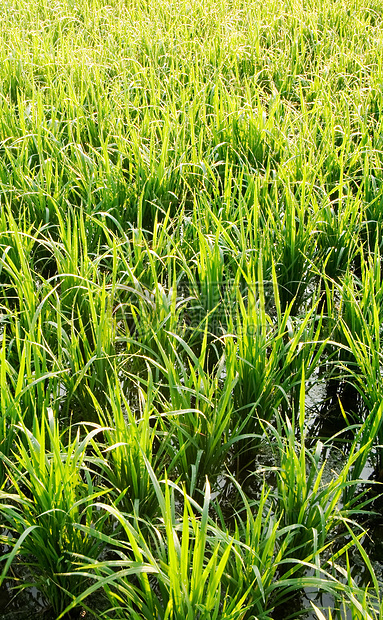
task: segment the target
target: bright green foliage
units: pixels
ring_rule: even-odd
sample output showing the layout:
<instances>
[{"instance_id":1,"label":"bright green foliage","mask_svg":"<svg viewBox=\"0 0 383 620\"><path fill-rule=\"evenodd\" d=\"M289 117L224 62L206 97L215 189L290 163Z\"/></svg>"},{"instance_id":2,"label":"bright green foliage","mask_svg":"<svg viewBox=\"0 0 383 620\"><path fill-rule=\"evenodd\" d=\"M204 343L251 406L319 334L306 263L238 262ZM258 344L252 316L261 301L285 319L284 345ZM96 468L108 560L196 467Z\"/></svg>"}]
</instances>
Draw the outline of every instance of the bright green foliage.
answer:
<instances>
[{"instance_id":1,"label":"bright green foliage","mask_svg":"<svg viewBox=\"0 0 383 620\"><path fill-rule=\"evenodd\" d=\"M15 445L14 459L3 458L13 493L1 492L3 522L17 543L17 537L28 531L19 553L24 557L31 583L37 586L45 598L52 606L55 613L59 613L76 592L80 592L84 587L83 581L60 575L72 567L74 553L87 553L96 559L101 551L100 545L78 528L82 522L93 528L102 527L106 516L97 514L92 503L104 491L94 486L91 474L84 462L87 445L98 428L81 440L79 430L74 440L69 436L64 446L59 435L58 425L51 410L42 413L41 421L36 418L31 431L21 424L22 435L19 443Z\"/></svg>"},{"instance_id":2,"label":"bright green foliage","mask_svg":"<svg viewBox=\"0 0 383 620\"><path fill-rule=\"evenodd\" d=\"M33 604L30 586L34 584L49 616L75 618L85 610L103 618L250 620L299 615L300 597L315 592L313 611L319 618L378 618L382 608L380 585L365 548L364 518L373 524L382 475L382 383L383 11L379 0L319 1L229 0L79 0L0 0L0 446L1 584L19 589ZM324 591L331 597L331 614L320 606ZM351 570L360 564L368 577L364 584ZM342 463L333 465L330 456L342 453ZM377 482L365 481L372 468ZM317 400L315 413L307 394Z\"/></svg>"}]
</instances>

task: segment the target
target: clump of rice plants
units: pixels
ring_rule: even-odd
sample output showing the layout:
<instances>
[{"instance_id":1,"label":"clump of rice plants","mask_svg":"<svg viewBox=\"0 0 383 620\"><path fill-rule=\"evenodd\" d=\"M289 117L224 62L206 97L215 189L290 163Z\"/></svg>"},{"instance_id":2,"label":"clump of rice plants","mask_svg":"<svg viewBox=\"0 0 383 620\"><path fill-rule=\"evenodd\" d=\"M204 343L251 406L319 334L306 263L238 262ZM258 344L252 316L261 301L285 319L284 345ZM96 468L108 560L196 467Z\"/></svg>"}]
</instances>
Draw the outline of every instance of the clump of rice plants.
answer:
<instances>
[{"instance_id":1,"label":"clump of rice plants","mask_svg":"<svg viewBox=\"0 0 383 620\"><path fill-rule=\"evenodd\" d=\"M102 549L101 544L82 532L80 524L101 528L106 516L98 515L92 503L104 491L94 485L91 474L84 461L86 446L98 430L94 430L81 440L79 431L72 439L70 430L65 446L61 440L58 425L51 411L42 412L41 421L36 417L32 430L27 429L24 424L20 425L20 437L11 459L3 456L3 465L6 469L9 482L8 490L1 490L2 522L8 532L7 545L15 545L12 555L17 551L20 566L19 587L36 586L57 616L72 598L85 587L86 582L63 575L73 566L73 554L81 552L86 553L97 559Z\"/></svg>"}]
</instances>

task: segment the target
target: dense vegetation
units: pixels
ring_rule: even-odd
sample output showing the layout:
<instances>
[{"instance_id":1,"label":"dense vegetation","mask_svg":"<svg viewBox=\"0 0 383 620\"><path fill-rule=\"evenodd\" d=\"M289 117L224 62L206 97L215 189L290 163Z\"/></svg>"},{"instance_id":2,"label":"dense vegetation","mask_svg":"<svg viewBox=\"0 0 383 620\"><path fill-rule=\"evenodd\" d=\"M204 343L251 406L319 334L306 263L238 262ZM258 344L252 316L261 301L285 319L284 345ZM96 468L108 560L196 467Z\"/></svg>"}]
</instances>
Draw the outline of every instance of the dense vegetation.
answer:
<instances>
[{"instance_id":1,"label":"dense vegetation","mask_svg":"<svg viewBox=\"0 0 383 620\"><path fill-rule=\"evenodd\" d=\"M382 235L383 205L383 4L378 0L168 0L60 0L0 0L0 430L1 600L19 595L3 605L2 618L14 618L15 604L51 619L85 617L166 620L284 620L310 608L311 618L382 618L379 567L370 555L379 507L379 480L382 476L383 320Z\"/></svg>"}]
</instances>

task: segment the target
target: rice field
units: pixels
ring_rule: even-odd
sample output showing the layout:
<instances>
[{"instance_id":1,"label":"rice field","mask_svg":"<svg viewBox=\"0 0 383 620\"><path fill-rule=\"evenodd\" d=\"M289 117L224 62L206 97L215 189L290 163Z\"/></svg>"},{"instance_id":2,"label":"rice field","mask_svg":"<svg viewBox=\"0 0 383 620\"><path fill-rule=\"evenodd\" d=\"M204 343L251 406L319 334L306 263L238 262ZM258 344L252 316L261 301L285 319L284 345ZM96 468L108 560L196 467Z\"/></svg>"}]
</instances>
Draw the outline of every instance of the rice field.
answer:
<instances>
[{"instance_id":1,"label":"rice field","mask_svg":"<svg viewBox=\"0 0 383 620\"><path fill-rule=\"evenodd\" d=\"M0 620L80 620L287 620L291 618L377 620L383 616L382 580L383 384L383 4L378 0L163 0L56 0L0 0Z\"/></svg>"}]
</instances>

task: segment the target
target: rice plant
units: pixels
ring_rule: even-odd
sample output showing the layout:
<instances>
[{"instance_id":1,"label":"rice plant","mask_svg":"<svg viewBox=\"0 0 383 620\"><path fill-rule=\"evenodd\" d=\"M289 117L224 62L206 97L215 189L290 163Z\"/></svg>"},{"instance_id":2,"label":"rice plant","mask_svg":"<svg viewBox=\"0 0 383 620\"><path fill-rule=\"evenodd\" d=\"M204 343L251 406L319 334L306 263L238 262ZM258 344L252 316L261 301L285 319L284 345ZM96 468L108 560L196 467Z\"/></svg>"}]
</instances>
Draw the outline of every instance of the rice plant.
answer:
<instances>
[{"instance_id":1,"label":"rice plant","mask_svg":"<svg viewBox=\"0 0 383 620\"><path fill-rule=\"evenodd\" d=\"M40 421L36 416L33 429L29 430L21 423L21 435L13 459L2 457L9 479L8 490L1 490L1 506L3 523L9 532L7 544L16 544L19 558L23 558L20 569L20 588L35 585L55 612L59 614L76 594L84 588L84 582L62 576L73 564L72 554L82 551L97 558L101 551L101 546L79 529L81 522L93 527L101 527L106 517L98 515L91 503L104 491L95 486L84 462L84 455L87 444L99 429L94 430L82 441L78 431L72 440L70 436L65 449L60 437L58 425L51 410L44 412Z\"/></svg>"}]
</instances>

